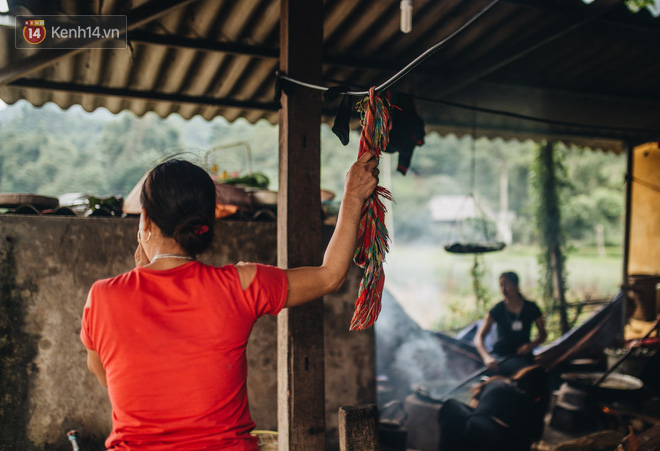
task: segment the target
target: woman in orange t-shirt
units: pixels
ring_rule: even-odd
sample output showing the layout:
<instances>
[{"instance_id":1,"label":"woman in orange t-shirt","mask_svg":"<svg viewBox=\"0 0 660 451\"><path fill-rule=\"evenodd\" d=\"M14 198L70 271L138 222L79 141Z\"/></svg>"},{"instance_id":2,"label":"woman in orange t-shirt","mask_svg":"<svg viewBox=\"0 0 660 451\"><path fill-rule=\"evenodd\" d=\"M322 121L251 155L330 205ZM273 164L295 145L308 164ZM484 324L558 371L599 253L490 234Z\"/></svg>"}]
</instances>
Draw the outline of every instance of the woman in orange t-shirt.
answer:
<instances>
[{"instance_id":1,"label":"woman in orange t-shirt","mask_svg":"<svg viewBox=\"0 0 660 451\"><path fill-rule=\"evenodd\" d=\"M195 257L208 249L213 241L216 203L214 183L203 169L186 161L171 160L161 164L149 173L142 188L136 269L113 278L97 281L92 287L83 313L81 339L87 350L87 366L107 388L113 411L113 429L106 442L107 448L119 450L220 449L256 451L256 440L248 434L255 426L249 414L246 381L247 372L246 345L254 323L262 315L277 315L282 308L303 304L339 289L349 268L355 247L362 205L376 187L378 172L373 153L366 153L348 171L338 222L321 266L286 269L256 264L242 264L213 267L196 261Z\"/></svg>"}]
</instances>

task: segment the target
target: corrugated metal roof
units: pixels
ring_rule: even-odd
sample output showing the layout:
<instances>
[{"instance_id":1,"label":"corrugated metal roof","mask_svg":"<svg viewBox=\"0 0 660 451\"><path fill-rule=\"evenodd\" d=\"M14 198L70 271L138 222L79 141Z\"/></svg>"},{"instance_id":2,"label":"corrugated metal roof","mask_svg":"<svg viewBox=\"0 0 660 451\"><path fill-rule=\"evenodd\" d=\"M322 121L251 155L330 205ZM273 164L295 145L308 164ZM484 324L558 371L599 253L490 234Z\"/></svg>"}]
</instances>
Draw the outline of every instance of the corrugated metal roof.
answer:
<instances>
[{"instance_id":1,"label":"corrugated metal roof","mask_svg":"<svg viewBox=\"0 0 660 451\"><path fill-rule=\"evenodd\" d=\"M445 133L524 139L550 138L610 150L621 151L621 142L655 139L660 135L660 21L644 11L632 15L619 0L598 0L586 6L581 0L505 0L393 87L418 97L418 110L429 128ZM128 49L92 49L69 53L55 59L55 50L15 49L13 28L0 27L0 98L10 104L24 98L37 106L51 101L64 108L80 103L87 112L102 106L115 113L128 109L140 115L152 110L163 117L175 112L187 119L199 114L208 120L220 115L232 121L241 116L253 122L263 118L275 124L278 116L273 99L278 61L280 2L275 0L132 0L53 1L9 0L10 14L126 14L129 18ZM486 0L414 0L413 30L407 35L399 31L399 0L324 0L324 84L342 84L362 88L381 83L409 61L465 23L490 2ZM331 119L336 105L324 104L324 110Z\"/></svg>"}]
</instances>

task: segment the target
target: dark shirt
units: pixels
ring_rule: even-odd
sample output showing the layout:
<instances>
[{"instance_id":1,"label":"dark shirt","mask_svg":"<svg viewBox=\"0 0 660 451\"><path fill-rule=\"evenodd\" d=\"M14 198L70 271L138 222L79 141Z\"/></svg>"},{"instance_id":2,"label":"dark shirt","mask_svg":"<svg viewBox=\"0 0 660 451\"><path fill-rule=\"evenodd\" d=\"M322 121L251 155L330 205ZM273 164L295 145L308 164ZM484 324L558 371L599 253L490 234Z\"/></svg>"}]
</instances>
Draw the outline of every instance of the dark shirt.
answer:
<instances>
[{"instance_id":1,"label":"dark shirt","mask_svg":"<svg viewBox=\"0 0 660 451\"><path fill-rule=\"evenodd\" d=\"M479 401L474 413L478 417L494 417L503 422L508 426L499 437L502 446L492 446L482 449L505 449L510 450L529 449L531 443L539 439L543 429L544 412L537 403L524 392L517 387L516 383L507 378L486 383L479 396ZM490 437L492 441L496 437Z\"/></svg>"},{"instance_id":2,"label":"dark shirt","mask_svg":"<svg viewBox=\"0 0 660 451\"><path fill-rule=\"evenodd\" d=\"M454 399L447 400L440 411L439 418L442 432L441 437L441 450L446 451L528 451L532 442L539 439L543 431L543 421L545 409L516 386L516 382L503 378L498 378L486 383L479 394L477 408L472 408Z\"/></svg>"},{"instance_id":3,"label":"dark shirt","mask_svg":"<svg viewBox=\"0 0 660 451\"><path fill-rule=\"evenodd\" d=\"M497 418L510 426L524 424L528 413L533 410L533 403L531 399L512 382L506 379L499 379L485 384L479 396L479 401L475 410L475 414L490 416Z\"/></svg>"},{"instance_id":4,"label":"dark shirt","mask_svg":"<svg viewBox=\"0 0 660 451\"><path fill-rule=\"evenodd\" d=\"M497 333L498 337L493 348L493 352L502 356L514 354L520 346L530 342L530 335L532 325L542 314L538 306L533 301L524 300L524 304L521 312L517 315L510 312L506 307L505 301L501 301L492 308L489 313L494 322L497 324ZM518 331L511 328L516 321L520 321L522 327Z\"/></svg>"}]
</instances>

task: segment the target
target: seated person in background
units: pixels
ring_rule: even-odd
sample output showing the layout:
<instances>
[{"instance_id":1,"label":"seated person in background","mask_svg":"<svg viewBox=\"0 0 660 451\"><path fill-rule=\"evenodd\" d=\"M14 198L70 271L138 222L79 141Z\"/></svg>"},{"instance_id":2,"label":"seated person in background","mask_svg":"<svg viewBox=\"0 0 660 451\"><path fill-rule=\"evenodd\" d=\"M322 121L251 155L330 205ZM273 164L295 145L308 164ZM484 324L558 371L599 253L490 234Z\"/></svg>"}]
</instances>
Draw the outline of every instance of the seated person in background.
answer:
<instances>
[{"instance_id":1,"label":"seated person in background","mask_svg":"<svg viewBox=\"0 0 660 451\"><path fill-rule=\"evenodd\" d=\"M543 433L545 413L548 407L550 390L548 374L541 366L535 365L521 370L511 378L495 376L475 387L473 397L473 407L468 406L454 399L448 399L439 412L441 435L441 451L467 450L476 451L518 451L529 450L532 444L540 440Z\"/></svg>"},{"instance_id":2,"label":"seated person in background","mask_svg":"<svg viewBox=\"0 0 660 451\"><path fill-rule=\"evenodd\" d=\"M486 316L475 337L475 345L490 373L508 376L525 367L534 364L532 351L535 347L544 342L547 336L543 316L538 306L533 302L525 299L519 291L519 280L517 274L513 272L505 272L500 275L499 281L504 300L495 305ZM489 353L484 344L484 340L490 331L493 323L497 324L498 337L493 347L493 352ZM533 323L537 325L538 333L534 340L530 341L531 328ZM498 365L498 360L507 357L506 361Z\"/></svg>"}]
</instances>

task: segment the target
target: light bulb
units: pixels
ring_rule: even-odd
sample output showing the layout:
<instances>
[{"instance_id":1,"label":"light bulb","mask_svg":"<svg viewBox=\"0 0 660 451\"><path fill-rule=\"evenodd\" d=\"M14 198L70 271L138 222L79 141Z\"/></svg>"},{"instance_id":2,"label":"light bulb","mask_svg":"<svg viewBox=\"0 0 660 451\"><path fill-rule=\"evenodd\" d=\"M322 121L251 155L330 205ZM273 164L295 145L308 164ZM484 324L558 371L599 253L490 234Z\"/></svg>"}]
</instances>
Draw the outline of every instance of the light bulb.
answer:
<instances>
[{"instance_id":1,"label":"light bulb","mask_svg":"<svg viewBox=\"0 0 660 451\"><path fill-rule=\"evenodd\" d=\"M412 0L401 0L400 7L401 12L400 23L400 28L401 32L405 33L409 33L412 29L412 11L413 7Z\"/></svg>"}]
</instances>

